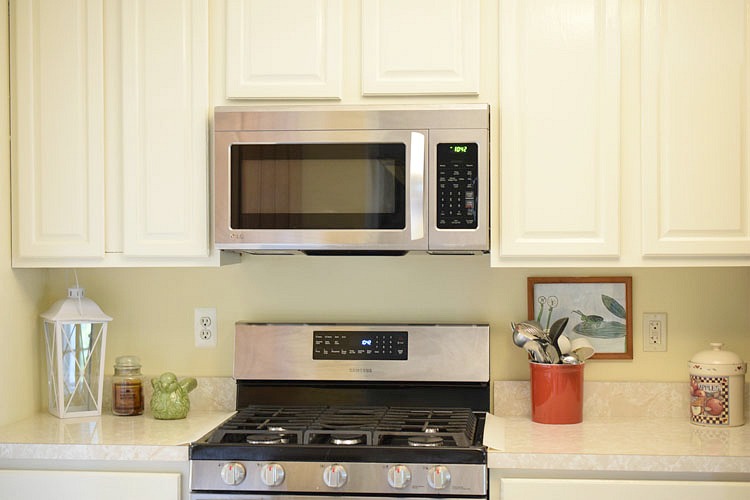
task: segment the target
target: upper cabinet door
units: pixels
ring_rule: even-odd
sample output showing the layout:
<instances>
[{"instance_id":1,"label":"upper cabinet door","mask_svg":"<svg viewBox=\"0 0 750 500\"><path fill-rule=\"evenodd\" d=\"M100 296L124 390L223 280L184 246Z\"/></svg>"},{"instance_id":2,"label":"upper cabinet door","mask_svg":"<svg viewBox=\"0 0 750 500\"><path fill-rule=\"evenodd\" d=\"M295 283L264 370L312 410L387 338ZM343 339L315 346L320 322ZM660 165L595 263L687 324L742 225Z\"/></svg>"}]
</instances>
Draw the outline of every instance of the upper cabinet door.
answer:
<instances>
[{"instance_id":1,"label":"upper cabinet door","mask_svg":"<svg viewBox=\"0 0 750 500\"><path fill-rule=\"evenodd\" d=\"M502 0L500 35L501 57L500 73L501 159L501 200L495 206L500 206L500 245L493 248L493 261L496 265L505 257L608 257L615 258L619 255L620 235L620 0Z\"/></svg>"},{"instance_id":2,"label":"upper cabinet door","mask_svg":"<svg viewBox=\"0 0 750 500\"><path fill-rule=\"evenodd\" d=\"M13 178L13 259L49 257L102 257L104 253L104 188L103 65L102 0L24 0L11 3L12 82Z\"/></svg>"},{"instance_id":3,"label":"upper cabinet door","mask_svg":"<svg viewBox=\"0 0 750 500\"><path fill-rule=\"evenodd\" d=\"M227 0L226 9L226 97L230 99L255 98L281 99L286 98L341 99L342 75L342 0Z\"/></svg>"},{"instance_id":4,"label":"upper cabinet door","mask_svg":"<svg viewBox=\"0 0 750 500\"><path fill-rule=\"evenodd\" d=\"M735 256L750 255L750 187L748 117L750 75L749 12L747 0L648 0L643 4L642 53L642 130L643 254L647 256Z\"/></svg>"},{"instance_id":5,"label":"upper cabinet door","mask_svg":"<svg viewBox=\"0 0 750 500\"><path fill-rule=\"evenodd\" d=\"M127 257L142 256L198 257L209 255L208 133L208 0L129 0L122 3L122 145L123 251Z\"/></svg>"},{"instance_id":6,"label":"upper cabinet door","mask_svg":"<svg viewBox=\"0 0 750 500\"><path fill-rule=\"evenodd\" d=\"M480 0L362 0L362 90L364 95L393 94L478 94L480 69Z\"/></svg>"}]
</instances>

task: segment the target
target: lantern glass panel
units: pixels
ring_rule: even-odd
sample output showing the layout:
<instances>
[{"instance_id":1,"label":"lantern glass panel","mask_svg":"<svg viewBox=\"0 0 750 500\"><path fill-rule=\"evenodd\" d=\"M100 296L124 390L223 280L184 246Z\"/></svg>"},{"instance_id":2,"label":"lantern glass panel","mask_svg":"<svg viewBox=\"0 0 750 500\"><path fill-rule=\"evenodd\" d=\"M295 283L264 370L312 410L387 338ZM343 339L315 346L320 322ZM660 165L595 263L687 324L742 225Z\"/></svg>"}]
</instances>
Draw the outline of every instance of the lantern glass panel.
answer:
<instances>
[{"instance_id":1,"label":"lantern glass panel","mask_svg":"<svg viewBox=\"0 0 750 500\"><path fill-rule=\"evenodd\" d=\"M62 370L63 398L67 411L92 411L97 409L97 391L99 371L99 355L102 350L98 349L102 325L89 323L63 323L62 328Z\"/></svg>"}]
</instances>

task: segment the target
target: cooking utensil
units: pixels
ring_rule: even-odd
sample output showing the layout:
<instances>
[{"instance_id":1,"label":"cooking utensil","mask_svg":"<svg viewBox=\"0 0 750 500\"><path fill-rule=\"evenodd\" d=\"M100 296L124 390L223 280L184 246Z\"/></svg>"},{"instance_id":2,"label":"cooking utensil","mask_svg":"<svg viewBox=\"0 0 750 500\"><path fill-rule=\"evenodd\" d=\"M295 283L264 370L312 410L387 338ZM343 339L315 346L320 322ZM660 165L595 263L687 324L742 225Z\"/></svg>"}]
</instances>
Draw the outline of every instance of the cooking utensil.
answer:
<instances>
[{"instance_id":1,"label":"cooking utensil","mask_svg":"<svg viewBox=\"0 0 750 500\"><path fill-rule=\"evenodd\" d=\"M571 353L566 353L568 354L563 354L560 359L562 364L580 364L581 362L575 354Z\"/></svg>"},{"instance_id":2,"label":"cooking utensil","mask_svg":"<svg viewBox=\"0 0 750 500\"><path fill-rule=\"evenodd\" d=\"M569 339L565 334L561 334L557 340L557 346L561 354L562 355L570 353L571 349L571 343Z\"/></svg>"},{"instance_id":3,"label":"cooking utensil","mask_svg":"<svg viewBox=\"0 0 750 500\"><path fill-rule=\"evenodd\" d=\"M544 349L538 340L530 340L525 343L523 347L531 356L533 361L540 363L547 363L549 362L545 353Z\"/></svg>"},{"instance_id":4,"label":"cooking utensil","mask_svg":"<svg viewBox=\"0 0 750 500\"><path fill-rule=\"evenodd\" d=\"M516 324L516 329L523 334L532 337L539 339L540 338L546 338L547 336L543 329L537 322L533 321L523 321Z\"/></svg>"},{"instance_id":5,"label":"cooking utensil","mask_svg":"<svg viewBox=\"0 0 750 500\"><path fill-rule=\"evenodd\" d=\"M539 338L532 333L528 328L522 327L515 323L511 321L511 326L513 331L512 334L513 341L516 346L523 348L526 343L530 340L536 340Z\"/></svg>"},{"instance_id":6,"label":"cooking utensil","mask_svg":"<svg viewBox=\"0 0 750 500\"><path fill-rule=\"evenodd\" d=\"M544 350L549 363L554 364L560 363L560 355L556 346L550 343L546 343L544 346Z\"/></svg>"},{"instance_id":7,"label":"cooking utensil","mask_svg":"<svg viewBox=\"0 0 750 500\"><path fill-rule=\"evenodd\" d=\"M584 361L592 356L596 351L588 340L582 337L578 337L571 341L571 352L577 356L579 360Z\"/></svg>"},{"instance_id":8,"label":"cooking utensil","mask_svg":"<svg viewBox=\"0 0 750 500\"><path fill-rule=\"evenodd\" d=\"M551 326L549 330L549 334L550 342L558 352L558 356L562 354L557 342L559 338L562 334L568 322L569 317L562 317L555 321Z\"/></svg>"}]
</instances>

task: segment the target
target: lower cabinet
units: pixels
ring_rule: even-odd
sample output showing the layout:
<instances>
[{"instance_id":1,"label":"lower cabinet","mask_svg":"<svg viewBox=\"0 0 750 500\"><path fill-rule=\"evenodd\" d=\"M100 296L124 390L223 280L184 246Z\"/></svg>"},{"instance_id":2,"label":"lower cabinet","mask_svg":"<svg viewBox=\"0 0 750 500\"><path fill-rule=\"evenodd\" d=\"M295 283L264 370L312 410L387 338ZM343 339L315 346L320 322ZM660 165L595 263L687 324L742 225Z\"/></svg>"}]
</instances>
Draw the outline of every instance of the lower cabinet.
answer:
<instances>
[{"instance_id":1,"label":"lower cabinet","mask_svg":"<svg viewBox=\"0 0 750 500\"><path fill-rule=\"evenodd\" d=\"M5 500L52 499L59 500L124 500L128 499L151 500L181 500L181 473L124 472L51 470L0 470L0 496Z\"/></svg>"},{"instance_id":2,"label":"lower cabinet","mask_svg":"<svg viewBox=\"0 0 750 500\"><path fill-rule=\"evenodd\" d=\"M745 500L750 498L750 482L709 481L655 480L566 479L505 478L500 478L498 494L490 496L492 500L522 500L547 498L557 500L600 500L604 498L608 500L658 500L669 499L692 500L704 500L710 498L719 498L723 500Z\"/></svg>"}]
</instances>

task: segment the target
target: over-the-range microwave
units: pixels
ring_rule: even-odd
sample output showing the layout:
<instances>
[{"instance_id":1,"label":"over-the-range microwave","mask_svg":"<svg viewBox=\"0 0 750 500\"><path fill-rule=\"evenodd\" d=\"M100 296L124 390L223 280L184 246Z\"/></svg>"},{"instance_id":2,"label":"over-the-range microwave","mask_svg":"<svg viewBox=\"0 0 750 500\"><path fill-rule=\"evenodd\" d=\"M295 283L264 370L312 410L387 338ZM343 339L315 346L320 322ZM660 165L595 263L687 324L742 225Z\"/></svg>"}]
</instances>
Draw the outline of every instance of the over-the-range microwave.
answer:
<instances>
[{"instance_id":1,"label":"over-the-range microwave","mask_svg":"<svg viewBox=\"0 0 750 500\"><path fill-rule=\"evenodd\" d=\"M489 246L489 104L459 104L415 106L339 106L317 105L289 107L216 107L214 118L214 232L216 248L257 253L356 254L396 255L414 251L455 254L488 252Z\"/></svg>"}]
</instances>

